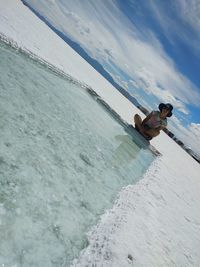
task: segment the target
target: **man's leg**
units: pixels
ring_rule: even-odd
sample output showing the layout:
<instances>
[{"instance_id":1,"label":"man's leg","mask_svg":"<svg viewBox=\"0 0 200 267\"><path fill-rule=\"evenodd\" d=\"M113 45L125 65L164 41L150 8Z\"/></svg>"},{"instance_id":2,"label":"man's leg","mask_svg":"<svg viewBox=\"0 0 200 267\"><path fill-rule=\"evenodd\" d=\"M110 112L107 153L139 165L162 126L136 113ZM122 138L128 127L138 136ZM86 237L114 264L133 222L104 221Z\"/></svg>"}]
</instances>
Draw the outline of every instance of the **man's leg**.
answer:
<instances>
[{"instance_id":1,"label":"man's leg","mask_svg":"<svg viewBox=\"0 0 200 267\"><path fill-rule=\"evenodd\" d=\"M141 130L142 125L142 121L141 117L137 114L134 116L135 128Z\"/></svg>"},{"instance_id":2,"label":"man's leg","mask_svg":"<svg viewBox=\"0 0 200 267\"><path fill-rule=\"evenodd\" d=\"M141 118L137 113L134 117L135 127L135 129L139 131L145 138L149 138L150 137L147 133L146 135L146 130L145 132L144 128L142 124L142 120Z\"/></svg>"},{"instance_id":3,"label":"man's leg","mask_svg":"<svg viewBox=\"0 0 200 267\"><path fill-rule=\"evenodd\" d=\"M158 136L160 134L160 130L154 129L148 129L150 130L146 130L145 133L149 136L153 138L154 137Z\"/></svg>"}]
</instances>

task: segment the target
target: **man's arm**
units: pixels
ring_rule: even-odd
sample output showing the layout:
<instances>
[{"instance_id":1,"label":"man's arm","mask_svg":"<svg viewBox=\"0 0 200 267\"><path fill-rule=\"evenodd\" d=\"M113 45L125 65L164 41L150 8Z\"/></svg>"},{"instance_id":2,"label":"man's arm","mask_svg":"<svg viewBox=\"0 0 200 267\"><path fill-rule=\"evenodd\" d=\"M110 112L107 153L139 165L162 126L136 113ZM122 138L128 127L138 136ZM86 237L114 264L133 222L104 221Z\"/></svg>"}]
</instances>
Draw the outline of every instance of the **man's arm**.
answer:
<instances>
[{"instance_id":1,"label":"man's arm","mask_svg":"<svg viewBox=\"0 0 200 267\"><path fill-rule=\"evenodd\" d=\"M168 126L163 125L161 126L160 126L157 128L155 128L159 130L159 131L164 129Z\"/></svg>"}]
</instances>

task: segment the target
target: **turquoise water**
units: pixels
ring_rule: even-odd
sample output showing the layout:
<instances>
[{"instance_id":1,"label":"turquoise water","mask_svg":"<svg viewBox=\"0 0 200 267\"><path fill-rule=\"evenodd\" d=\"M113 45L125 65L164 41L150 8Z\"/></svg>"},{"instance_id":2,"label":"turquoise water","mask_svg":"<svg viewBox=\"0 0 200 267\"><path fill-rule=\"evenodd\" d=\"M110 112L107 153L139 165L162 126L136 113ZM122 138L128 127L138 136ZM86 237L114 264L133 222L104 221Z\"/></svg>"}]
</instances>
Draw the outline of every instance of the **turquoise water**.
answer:
<instances>
[{"instance_id":1,"label":"turquoise water","mask_svg":"<svg viewBox=\"0 0 200 267\"><path fill-rule=\"evenodd\" d=\"M14 50L6 45L0 44L0 70L1 74L0 87L0 241L0 266L69 266L71 261L87 244L86 234L91 227L96 224L100 216L108 208L112 207L113 203L122 187L137 182L155 157L146 147L134 143L134 136L129 135L117 120L83 88L54 73L25 55Z\"/></svg>"}]
</instances>

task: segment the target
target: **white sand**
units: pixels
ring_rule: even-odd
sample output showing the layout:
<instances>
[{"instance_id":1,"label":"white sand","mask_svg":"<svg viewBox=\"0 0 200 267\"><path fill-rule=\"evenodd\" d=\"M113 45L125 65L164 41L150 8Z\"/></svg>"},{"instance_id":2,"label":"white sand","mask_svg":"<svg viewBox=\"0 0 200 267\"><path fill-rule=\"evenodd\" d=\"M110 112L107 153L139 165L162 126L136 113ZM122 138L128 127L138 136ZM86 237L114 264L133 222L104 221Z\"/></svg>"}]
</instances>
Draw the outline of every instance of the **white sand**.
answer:
<instances>
[{"instance_id":1,"label":"white sand","mask_svg":"<svg viewBox=\"0 0 200 267\"><path fill-rule=\"evenodd\" d=\"M144 267L171 266L184 266L200 267L200 214L199 210L200 196L200 165L194 160L168 136L163 133L151 142L163 155L154 161L141 181L136 184L126 187L121 193L114 207L104 215L99 223L89 235L90 246L82 252L79 260L73 266L107 266L112 267L133 266ZM17 43L21 47L29 50L56 66L77 79L89 85L115 110L119 113L122 118L131 123L134 112L141 113L110 84L41 21L26 7L18 0L0 0L0 32Z\"/></svg>"}]
</instances>

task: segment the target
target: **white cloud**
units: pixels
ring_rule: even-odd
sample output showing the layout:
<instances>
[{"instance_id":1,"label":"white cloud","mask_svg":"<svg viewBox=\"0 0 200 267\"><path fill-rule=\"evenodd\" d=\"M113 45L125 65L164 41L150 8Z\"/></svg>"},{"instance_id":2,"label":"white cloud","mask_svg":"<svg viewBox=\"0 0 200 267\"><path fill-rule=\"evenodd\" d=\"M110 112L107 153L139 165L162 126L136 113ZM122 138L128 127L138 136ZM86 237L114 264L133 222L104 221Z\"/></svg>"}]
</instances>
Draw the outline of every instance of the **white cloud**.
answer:
<instances>
[{"instance_id":1,"label":"white cloud","mask_svg":"<svg viewBox=\"0 0 200 267\"><path fill-rule=\"evenodd\" d=\"M183 127L183 126L181 122L177 117L173 115L168 121L169 121L169 130L171 130L180 140L184 142L184 144L192 149L196 154L200 156L200 149L199 151L200 143L200 124L196 123L191 123L187 126L189 127Z\"/></svg>"},{"instance_id":2,"label":"white cloud","mask_svg":"<svg viewBox=\"0 0 200 267\"><path fill-rule=\"evenodd\" d=\"M160 102L168 102L172 104L177 109L185 114L188 114L188 111L185 105L180 100L176 99L170 91L171 90L160 88L162 87L158 86L154 75L150 72L144 68L140 71L137 71L137 72L135 76L136 77L134 83L132 81L132 83L135 87L136 88L143 88L147 94L151 94L155 96L159 99Z\"/></svg>"},{"instance_id":3,"label":"white cloud","mask_svg":"<svg viewBox=\"0 0 200 267\"><path fill-rule=\"evenodd\" d=\"M139 89L139 86L137 82L133 80L130 79L129 82L130 86L132 86L134 88Z\"/></svg>"},{"instance_id":4,"label":"white cloud","mask_svg":"<svg viewBox=\"0 0 200 267\"><path fill-rule=\"evenodd\" d=\"M179 9L179 16L181 16L182 20L186 21L187 23L199 33L200 33L200 4L199 0L177 0L177 9Z\"/></svg>"},{"instance_id":5,"label":"white cloud","mask_svg":"<svg viewBox=\"0 0 200 267\"><path fill-rule=\"evenodd\" d=\"M174 1L170 0L172 1L168 1L168 5L172 5L173 14L168 14L161 4L157 1L150 1L149 6L155 17L159 22L160 27L161 26L163 31L170 42L173 44L174 38L178 38L184 42L188 45L193 47L195 53L199 57L200 48L199 44L200 40L200 4L199 0L178 0Z\"/></svg>"},{"instance_id":6,"label":"white cloud","mask_svg":"<svg viewBox=\"0 0 200 267\"><path fill-rule=\"evenodd\" d=\"M54 4L48 5L38 0L33 1L27 0L32 6L39 9L42 14L50 18L51 22L58 27L64 32L80 43L90 54L101 62L105 62L109 65L111 61L129 75L134 80L138 83L143 84L146 91L153 94L163 101L168 102L172 101L173 105L178 108L181 112L188 113L185 104L189 104L199 105L200 99L200 95L195 85L185 77L176 69L173 61L167 55L163 49L161 44L152 32L148 31L142 37L140 31L129 21L119 9L115 1L83 1L77 1L67 0L69 1L59 0Z\"/></svg>"},{"instance_id":7,"label":"white cloud","mask_svg":"<svg viewBox=\"0 0 200 267\"><path fill-rule=\"evenodd\" d=\"M200 124L192 123L191 123L188 128L189 132L189 140L187 140L187 143L190 143L193 150L195 151L197 151L195 152L199 154L200 157L200 149L199 151L200 145ZM190 141L191 139L192 141L192 142Z\"/></svg>"},{"instance_id":8,"label":"white cloud","mask_svg":"<svg viewBox=\"0 0 200 267\"><path fill-rule=\"evenodd\" d=\"M200 140L200 124L192 123L191 123L189 128L192 133L193 133L196 138Z\"/></svg>"},{"instance_id":9,"label":"white cloud","mask_svg":"<svg viewBox=\"0 0 200 267\"><path fill-rule=\"evenodd\" d=\"M123 87L123 88L127 90L128 88L128 82L124 81L121 77L122 76L117 75L113 75L114 80Z\"/></svg>"}]
</instances>

